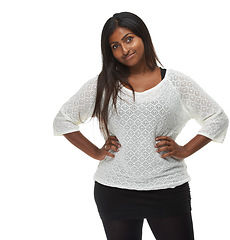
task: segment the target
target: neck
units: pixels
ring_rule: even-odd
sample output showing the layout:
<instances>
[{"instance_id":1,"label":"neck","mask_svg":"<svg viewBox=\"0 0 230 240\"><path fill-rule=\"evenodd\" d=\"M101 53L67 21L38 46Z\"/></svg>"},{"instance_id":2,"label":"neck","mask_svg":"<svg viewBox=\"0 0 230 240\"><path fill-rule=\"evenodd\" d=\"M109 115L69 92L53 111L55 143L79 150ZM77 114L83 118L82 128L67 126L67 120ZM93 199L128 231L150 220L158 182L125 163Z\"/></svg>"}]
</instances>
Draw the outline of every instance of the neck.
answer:
<instances>
[{"instance_id":1,"label":"neck","mask_svg":"<svg viewBox=\"0 0 230 240\"><path fill-rule=\"evenodd\" d=\"M130 76L131 75L144 75L155 70L155 67L154 69L150 69L147 65L145 61L145 59L142 60L144 61L138 62L140 63L132 67L129 67Z\"/></svg>"},{"instance_id":2,"label":"neck","mask_svg":"<svg viewBox=\"0 0 230 240\"><path fill-rule=\"evenodd\" d=\"M144 75L149 73L155 70L157 68L151 69L146 65L145 64L141 66L137 66L129 68L130 74L131 75Z\"/></svg>"}]
</instances>

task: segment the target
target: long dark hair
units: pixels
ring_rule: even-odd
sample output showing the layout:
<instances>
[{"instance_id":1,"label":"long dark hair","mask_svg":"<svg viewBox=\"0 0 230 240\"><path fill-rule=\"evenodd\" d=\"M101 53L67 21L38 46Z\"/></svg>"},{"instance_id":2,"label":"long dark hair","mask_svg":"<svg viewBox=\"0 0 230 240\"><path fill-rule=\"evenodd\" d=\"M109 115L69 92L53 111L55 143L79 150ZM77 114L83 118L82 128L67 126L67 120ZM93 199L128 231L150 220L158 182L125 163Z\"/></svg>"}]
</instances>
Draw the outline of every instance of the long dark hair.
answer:
<instances>
[{"instance_id":1,"label":"long dark hair","mask_svg":"<svg viewBox=\"0 0 230 240\"><path fill-rule=\"evenodd\" d=\"M122 27L126 28L130 30L136 35L141 38L144 44L144 48L145 60L146 64L149 69L153 70L157 67L157 62L161 64L157 56L152 43L151 37L147 28L144 22L136 15L132 13L126 12L121 12L113 15L113 17L109 18L105 24L102 31L101 40L102 61L103 63L102 70L98 77L97 92L96 98L95 107L92 117L97 117L99 121L100 128L105 137L109 137L108 124L108 108L110 100L112 98L112 103L116 111L116 105L118 93L121 87L119 82L130 87L132 89L134 98L135 100L135 95L133 87L129 84L128 80L129 74L129 68L118 61L113 55L111 48L109 44L109 38L113 33L117 27Z\"/></svg>"}]
</instances>

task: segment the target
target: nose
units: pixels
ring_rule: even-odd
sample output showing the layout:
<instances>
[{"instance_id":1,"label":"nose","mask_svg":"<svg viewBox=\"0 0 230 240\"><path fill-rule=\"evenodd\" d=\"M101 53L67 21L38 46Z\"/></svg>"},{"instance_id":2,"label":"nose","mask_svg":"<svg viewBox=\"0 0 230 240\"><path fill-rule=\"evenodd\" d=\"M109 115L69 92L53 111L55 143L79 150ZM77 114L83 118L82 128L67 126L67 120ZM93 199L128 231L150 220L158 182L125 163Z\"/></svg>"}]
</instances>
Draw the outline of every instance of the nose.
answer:
<instances>
[{"instance_id":1,"label":"nose","mask_svg":"<svg viewBox=\"0 0 230 240\"><path fill-rule=\"evenodd\" d=\"M123 55L126 55L124 56L128 55L129 51L130 50L126 47L128 46L125 46L123 43L121 46Z\"/></svg>"}]
</instances>

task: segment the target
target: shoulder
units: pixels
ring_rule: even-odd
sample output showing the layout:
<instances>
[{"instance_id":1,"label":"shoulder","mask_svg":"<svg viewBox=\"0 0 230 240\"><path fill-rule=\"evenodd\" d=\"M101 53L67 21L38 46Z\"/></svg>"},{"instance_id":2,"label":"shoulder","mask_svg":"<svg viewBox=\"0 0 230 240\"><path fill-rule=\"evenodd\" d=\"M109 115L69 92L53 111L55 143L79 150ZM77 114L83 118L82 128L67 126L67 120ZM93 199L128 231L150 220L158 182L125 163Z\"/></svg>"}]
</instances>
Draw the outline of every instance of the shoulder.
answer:
<instances>
[{"instance_id":1,"label":"shoulder","mask_svg":"<svg viewBox=\"0 0 230 240\"><path fill-rule=\"evenodd\" d=\"M196 83L191 77L186 74L183 73L177 70L171 69L166 70L168 71L167 75L168 79L175 87L180 89L182 88L191 87L195 87Z\"/></svg>"},{"instance_id":2,"label":"shoulder","mask_svg":"<svg viewBox=\"0 0 230 240\"><path fill-rule=\"evenodd\" d=\"M98 76L96 76L88 80L84 83L79 86L78 85L78 89L73 96L74 97L79 96L77 97L81 97L81 98L85 96L86 97L93 96L91 97L95 96L97 90L97 86Z\"/></svg>"},{"instance_id":3,"label":"shoulder","mask_svg":"<svg viewBox=\"0 0 230 240\"><path fill-rule=\"evenodd\" d=\"M97 87L98 77L99 76L96 76L92 78L87 81L80 87L80 91L95 91Z\"/></svg>"},{"instance_id":4,"label":"shoulder","mask_svg":"<svg viewBox=\"0 0 230 240\"><path fill-rule=\"evenodd\" d=\"M97 84L98 76L96 76L88 80L84 83L79 86L78 84L78 89L76 90L75 91L74 95L71 96L68 102L71 102L77 100L83 100L85 99L86 101L90 99L95 98L96 93L97 89Z\"/></svg>"},{"instance_id":5,"label":"shoulder","mask_svg":"<svg viewBox=\"0 0 230 240\"><path fill-rule=\"evenodd\" d=\"M190 78L189 76L185 74L180 71L172 69L168 69L167 72L167 74L171 81L172 80L177 80L190 79Z\"/></svg>"}]
</instances>

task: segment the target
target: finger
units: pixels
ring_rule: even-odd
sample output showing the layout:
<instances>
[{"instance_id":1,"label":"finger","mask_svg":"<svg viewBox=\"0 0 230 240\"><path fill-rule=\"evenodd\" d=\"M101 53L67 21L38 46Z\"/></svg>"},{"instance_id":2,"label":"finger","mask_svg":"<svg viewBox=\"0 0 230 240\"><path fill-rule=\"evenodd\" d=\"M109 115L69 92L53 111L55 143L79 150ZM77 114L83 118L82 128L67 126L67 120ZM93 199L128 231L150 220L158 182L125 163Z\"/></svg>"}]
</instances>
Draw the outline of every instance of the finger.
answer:
<instances>
[{"instance_id":1,"label":"finger","mask_svg":"<svg viewBox=\"0 0 230 240\"><path fill-rule=\"evenodd\" d=\"M114 145L110 143L106 143L104 146L104 148L107 152L108 151L112 149L114 150L115 146L116 148L117 149L116 145Z\"/></svg>"},{"instance_id":2,"label":"finger","mask_svg":"<svg viewBox=\"0 0 230 240\"><path fill-rule=\"evenodd\" d=\"M117 145L109 144L105 144L104 146L104 150L108 152L109 151L111 150L117 152L119 151L119 147Z\"/></svg>"},{"instance_id":3,"label":"finger","mask_svg":"<svg viewBox=\"0 0 230 240\"><path fill-rule=\"evenodd\" d=\"M168 153L166 153L162 155L161 154L161 158L166 158L172 156L172 153L170 152Z\"/></svg>"},{"instance_id":4,"label":"finger","mask_svg":"<svg viewBox=\"0 0 230 240\"><path fill-rule=\"evenodd\" d=\"M120 144L119 141L116 136L110 136L107 141L114 142Z\"/></svg>"},{"instance_id":5,"label":"finger","mask_svg":"<svg viewBox=\"0 0 230 240\"><path fill-rule=\"evenodd\" d=\"M111 136L107 139L111 141L113 140L114 141L119 142L119 141L116 136Z\"/></svg>"},{"instance_id":6,"label":"finger","mask_svg":"<svg viewBox=\"0 0 230 240\"><path fill-rule=\"evenodd\" d=\"M113 140L109 142L112 143L110 144L117 146L121 146L121 144L117 141Z\"/></svg>"},{"instance_id":7,"label":"finger","mask_svg":"<svg viewBox=\"0 0 230 240\"><path fill-rule=\"evenodd\" d=\"M113 140L114 141L108 141L107 139L106 145L108 146L114 150L114 147L117 149L121 147L121 144Z\"/></svg>"},{"instance_id":8,"label":"finger","mask_svg":"<svg viewBox=\"0 0 230 240\"><path fill-rule=\"evenodd\" d=\"M113 139L118 140L116 136L109 136L110 139Z\"/></svg>"},{"instance_id":9,"label":"finger","mask_svg":"<svg viewBox=\"0 0 230 240\"><path fill-rule=\"evenodd\" d=\"M158 148L162 146L170 146L170 142L168 141L163 140L159 142L154 146L157 148Z\"/></svg>"},{"instance_id":10,"label":"finger","mask_svg":"<svg viewBox=\"0 0 230 240\"><path fill-rule=\"evenodd\" d=\"M160 152L171 152L172 151L171 147L167 146L165 146L160 148L159 147L156 151L159 153Z\"/></svg>"},{"instance_id":11,"label":"finger","mask_svg":"<svg viewBox=\"0 0 230 240\"><path fill-rule=\"evenodd\" d=\"M105 154L110 157L114 158L115 156L115 155L108 151L105 151Z\"/></svg>"},{"instance_id":12,"label":"finger","mask_svg":"<svg viewBox=\"0 0 230 240\"><path fill-rule=\"evenodd\" d=\"M159 141L165 140L169 141L173 140L169 137L165 136L159 136L161 137L155 137L157 138L154 140Z\"/></svg>"},{"instance_id":13,"label":"finger","mask_svg":"<svg viewBox=\"0 0 230 240\"><path fill-rule=\"evenodd\" d=\"M119 151L119 147L116 145L111 144L110 146L109 144L109 150L117 151L118 152Z\"/></svg>"}]
</instances>

